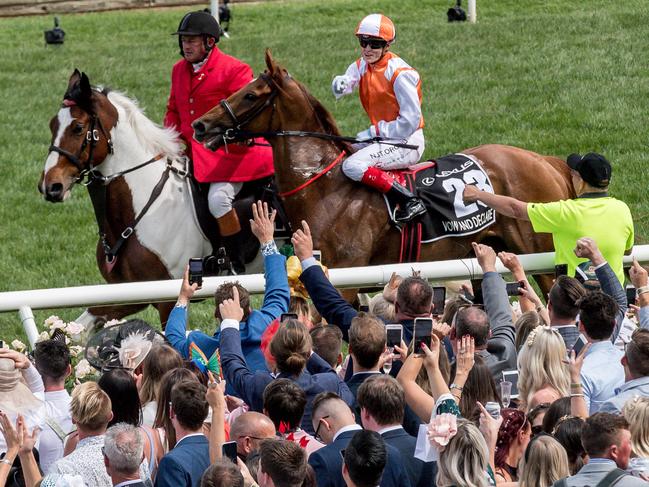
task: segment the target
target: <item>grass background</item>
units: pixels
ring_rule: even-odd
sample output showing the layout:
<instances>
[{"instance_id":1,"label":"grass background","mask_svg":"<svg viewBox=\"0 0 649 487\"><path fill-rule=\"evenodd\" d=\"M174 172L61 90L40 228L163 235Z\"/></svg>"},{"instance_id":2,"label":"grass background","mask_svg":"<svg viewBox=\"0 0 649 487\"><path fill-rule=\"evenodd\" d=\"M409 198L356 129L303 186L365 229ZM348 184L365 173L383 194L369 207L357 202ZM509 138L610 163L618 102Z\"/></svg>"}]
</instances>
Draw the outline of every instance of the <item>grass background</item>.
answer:
<instances>
[{"instance_id":1,"label":"grass background","mask_svg":"<svg viewBox=\"0 0 649 487\"><path fill-rule=\"evenodd\" d=\"M649 8L645 0L567 2L563 0L516 0L478 1L478 24L448 24L444 14L451 0L334 0L318 1L297 0L232 5L231 39L223 39L219 45L224 51L249 63L257 73L263 69L263 48L267 48L332 111L344 134L354 134L368 125L356 95L334 102L329 87L333 75L342 73L359 54L353 31L361 17L376 10L391 16L397 26L398 38L393 50L419 70L423 80L427 158L486 143L504 143L563 157L572 152L598 151L605 154L615 167L611 194L628 202L636 222L636 243L649 241L649 204L646 196L647 118L649 111L648 52L645 41L649 36ZM178 59L176 38L170 36L187 8L63 15L60 22L67 35L63 47L44 47L42 31L51 27L52 17L0 18L0 97L2 120L0 127L0 276L0 291L102 283L94 258L96 229L88 196L79 187L65 204L48 204L39 195L36 186L50 143L49 120L56 112L74 67L87 72L92 82L121 90L138 99L153 120L161 122L169 90L171 65ZM0 337L7 341L25 338L16 312L0 314ZM212 330L212 303L192 305L191 326ZM81 309L35 312L38 323L54 312L68 321L81 313ZM140 315L151 322L157 322L157 314L150 310Z\"/></svg>"}]
</instances>

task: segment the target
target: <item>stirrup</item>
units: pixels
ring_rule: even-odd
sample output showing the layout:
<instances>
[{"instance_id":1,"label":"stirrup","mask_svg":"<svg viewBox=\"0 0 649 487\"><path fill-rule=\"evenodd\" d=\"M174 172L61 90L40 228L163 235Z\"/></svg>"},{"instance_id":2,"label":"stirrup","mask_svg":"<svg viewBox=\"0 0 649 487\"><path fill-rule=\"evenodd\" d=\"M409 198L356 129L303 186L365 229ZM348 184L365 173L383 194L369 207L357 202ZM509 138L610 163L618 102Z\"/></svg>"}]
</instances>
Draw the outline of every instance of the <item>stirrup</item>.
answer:
<instances>
[{"instance_id":1,"label":"stirrup","mask_svg":"<svg viewBox=\"0 0 649 487\"><path fill-rule=\"evenodd\" d=\"M424 205L422 199L415 197L406 202L402 208L400 204L400 206L395 212L394 218L395 222L400 223L406 223L424 215L427 211Z\"/></svg>"}]
</instances>

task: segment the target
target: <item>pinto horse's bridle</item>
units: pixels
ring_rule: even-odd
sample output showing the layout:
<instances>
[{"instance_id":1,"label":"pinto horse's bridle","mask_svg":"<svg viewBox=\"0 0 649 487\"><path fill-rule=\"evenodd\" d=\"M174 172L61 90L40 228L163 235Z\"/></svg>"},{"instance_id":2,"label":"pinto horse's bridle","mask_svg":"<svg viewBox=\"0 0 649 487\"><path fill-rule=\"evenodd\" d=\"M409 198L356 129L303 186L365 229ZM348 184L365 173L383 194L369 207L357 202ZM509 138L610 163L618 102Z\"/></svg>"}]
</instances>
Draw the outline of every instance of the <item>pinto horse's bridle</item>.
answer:
<instances>
[{"instance_id":1,"label":"pinto horse's bridle","mask_svg":"<svg viewBox=\"0 0 649 487\"><path fill-rule=\"evenodd\" d=\"M89 128L77 155L73 154L66 150L53 144L49 146L49 152L54 151L67 158L79 171L79 175L74 183L82 182L85 176L91 173L94 169L93 160L94 150L100 139L99 132L106 138L108 154L113 154L113 144L100 119L96 114L92 114ZM88 157L84 164L81 161L82 155L89 144ZM64 106L71 106L64 102ZM100 127L98 131L96 127Z\"/></svg>"}]
</instances>

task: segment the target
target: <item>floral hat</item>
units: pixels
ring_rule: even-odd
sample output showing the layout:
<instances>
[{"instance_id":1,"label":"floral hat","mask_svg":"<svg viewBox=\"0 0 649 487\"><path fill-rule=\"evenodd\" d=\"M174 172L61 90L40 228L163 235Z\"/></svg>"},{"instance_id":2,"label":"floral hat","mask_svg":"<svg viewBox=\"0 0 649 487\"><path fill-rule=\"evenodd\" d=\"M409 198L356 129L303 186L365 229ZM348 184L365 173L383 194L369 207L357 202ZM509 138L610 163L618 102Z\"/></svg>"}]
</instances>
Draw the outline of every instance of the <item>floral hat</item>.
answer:
<instances>
[{"instance_id":1,"label":"floral hat","mask_svg":"<svg viewBox=\"0 0 649 487\"><path fill-rule=\"evenodd\" d=\"M142 363L152 348L154 344L161 344L166 342L165 337L147 323L141 320L130 320L117 325L106 327L91 337L86 345L85 356L89 363L98 370L104 370L114 368L126 368L134 370Z\"/></svg>"}]
</instances>

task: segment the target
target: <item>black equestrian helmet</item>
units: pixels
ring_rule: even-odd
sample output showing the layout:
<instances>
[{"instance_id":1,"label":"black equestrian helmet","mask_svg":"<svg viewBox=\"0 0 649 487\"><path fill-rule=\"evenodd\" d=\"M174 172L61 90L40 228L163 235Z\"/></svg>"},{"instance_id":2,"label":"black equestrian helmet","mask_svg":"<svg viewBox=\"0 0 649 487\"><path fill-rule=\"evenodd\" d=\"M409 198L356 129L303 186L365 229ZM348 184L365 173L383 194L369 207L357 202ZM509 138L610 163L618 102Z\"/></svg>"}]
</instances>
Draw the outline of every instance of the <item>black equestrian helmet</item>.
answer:
<instances>
[{"instance_id":1,"label":"black equestrian helmet","mask_svg":"<svg viewBox=\"0 0 649 487\"><path fill-rule=\"evenodd\" d=\"M171 35L202 35L215 38L215 41L218 42L222 31L218 22L210 13L203 11L194 11L186 14L181 20L177 30ZM181 56L182 54L182 44L179 36L179 45L181 49Z\"/></svg>"}]
</instances>

